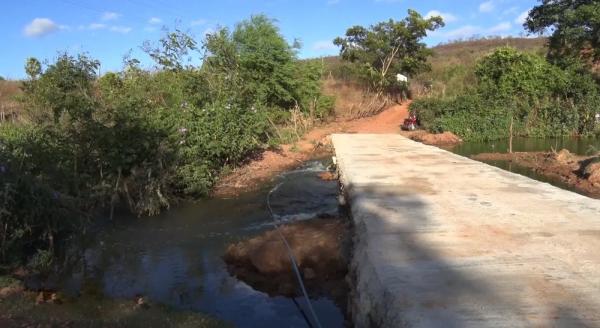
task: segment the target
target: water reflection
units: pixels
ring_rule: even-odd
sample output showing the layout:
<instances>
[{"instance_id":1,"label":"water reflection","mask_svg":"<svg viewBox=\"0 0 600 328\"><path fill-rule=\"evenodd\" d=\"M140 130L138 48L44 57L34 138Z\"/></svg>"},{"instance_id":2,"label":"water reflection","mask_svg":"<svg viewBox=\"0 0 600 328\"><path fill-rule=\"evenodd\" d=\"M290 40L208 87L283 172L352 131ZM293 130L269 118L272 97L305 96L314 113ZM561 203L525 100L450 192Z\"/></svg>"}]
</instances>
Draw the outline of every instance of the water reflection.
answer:
<instances>
[{"instance_id":1,"label":"water reflection","mask_svg":"<svg viewBox=\"0 0 600 328\"><path fill-rule=\"evenodd\" d=\"M580 155L587 155L591 147L600 148L600 140L596 138L548 138L544 139L536 138L526 138L521 137L513 139L513 152L545 152L554 150L558 151L562 149L566 149L573 153ZM508 140L495 140L497 141L477 142L466 142L456 146L449 150L455 153L467 157L478 154L485 153L508 153ZM521 166L515 163L508 161L483 161L486 163L501 168L505 170L532 178L539 181L546 182L566 190L577 192L582 192L556 178L551 178L538 173L529 168Z\"/></svg>"},{"instance_id":2,"label":"water reflection","mask_svg":"<svg viewBox=\"0 0 600 328\"><path fill-rule=\"evenodd\" d=\"M264 203L269 185L264 189L232 199L218 199L206 200L169 211L158 217L137 219L126 215L117 218L112 226L102 229L91 243L82 249L81 262L63 275L60 283L64 289L73 293L100 293L108 297L133 299L137 295L143 295L152 301L164 303L180 309L189 309L211 314L241 327L307 327L303 317L292 300L282 297L271 297L255 290L229 275L221 258L228 244L257 234L272 227ZM317 173L324 168L322 162L310 162L297 172L279 177L285 182L273 199L273 207L281 217L291 220L322 212L333 214L337 212L337 183L318 180ZM328 298L314 300L315 309L325 327L343 327L344 318L340 309ZM304 304L299 298L297 303Z\"/></svg>"}]
</instances>

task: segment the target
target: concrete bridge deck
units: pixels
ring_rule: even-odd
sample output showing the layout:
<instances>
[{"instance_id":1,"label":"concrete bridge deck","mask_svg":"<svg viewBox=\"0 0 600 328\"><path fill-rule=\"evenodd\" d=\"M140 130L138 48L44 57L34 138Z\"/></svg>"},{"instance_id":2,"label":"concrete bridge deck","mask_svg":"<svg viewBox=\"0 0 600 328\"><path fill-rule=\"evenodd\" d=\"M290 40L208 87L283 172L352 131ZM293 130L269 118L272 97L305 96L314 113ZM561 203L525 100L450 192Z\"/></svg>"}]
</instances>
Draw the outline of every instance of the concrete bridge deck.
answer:
<instances>
[{"instance_id":1,"label":"concrete bridge deck","mask_svg":"<svg viewBox=\"0 0 600 328\"><path fill-rule=\"evenodd\" d=\"M356 135L334 135L333 140L342 182L346 189L356 230L354 256L352 266L356 279L352 299L353 315L356 327L600 327L600 201L589 198L432 147L417 143L398 135Z\"/></svg>"}]
</instances>

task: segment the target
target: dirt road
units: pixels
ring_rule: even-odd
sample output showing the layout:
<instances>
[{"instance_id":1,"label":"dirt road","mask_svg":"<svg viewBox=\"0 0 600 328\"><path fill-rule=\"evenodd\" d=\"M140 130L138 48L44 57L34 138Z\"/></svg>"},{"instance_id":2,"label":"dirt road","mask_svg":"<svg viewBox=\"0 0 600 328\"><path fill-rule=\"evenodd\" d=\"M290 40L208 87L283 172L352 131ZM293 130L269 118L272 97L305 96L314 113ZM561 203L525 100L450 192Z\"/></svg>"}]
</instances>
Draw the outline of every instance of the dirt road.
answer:
<instances>
[{"instance_id":1,"label":"dirt road","mask_svg":"<svg viewBox=\"0 0 600 328\"><path fill-rule=\"evenodd\" d=\"M330 145L328 136L334 133L370 133L377 134L400 133L403 120L408 117L408 107L410 103L408 102L401 105L395 105L374 116L348 121L335 121L316 127L304 135L304 137L294 145L282 145L280 150L268 150L264 152L256 159L243 166L236 169L231 173L221 179L214 188L213 195L217 197L232 197L244 191L252 190L263 182L292 167L321 153L325 153Z\"/></svg>"}]
</instances>

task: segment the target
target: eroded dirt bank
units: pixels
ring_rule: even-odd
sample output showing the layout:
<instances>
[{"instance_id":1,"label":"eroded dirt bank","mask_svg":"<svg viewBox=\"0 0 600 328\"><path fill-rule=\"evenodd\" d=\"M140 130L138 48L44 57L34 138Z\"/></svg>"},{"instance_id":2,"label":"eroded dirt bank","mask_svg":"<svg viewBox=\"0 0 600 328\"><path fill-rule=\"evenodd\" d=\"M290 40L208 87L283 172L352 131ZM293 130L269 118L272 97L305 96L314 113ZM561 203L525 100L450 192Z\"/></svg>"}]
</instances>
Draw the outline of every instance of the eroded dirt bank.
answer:
<instances>
[{"instance_id":1,"label":"eroded dirt bank","mask_svg":"<svg viewBox=\"0 0 600 328\"><path fill-rule=\"evenodd\" d=\"M350 253L350 236L348 222L340 218L318 218L310 220L297 222L281 226L281 230L290 245L308 290L311 296L327 295L333 298L337 304L345 308L347 287L345 279L347 273ZM258 236L229 246L224 257L230 273L256 289L267 293L272 296L299 296L299 289L286 248L277 231L273 229L265 232Z\"/></svg>"},{"instance_id":2,"label":"eroded dirt bank","mask_svg":"<svg viewBox=\"0 0 600 328\"><path fill-rule=\"evenodd\" d=\"M511 161L517 164L534 170L535 172L551 178L558 179L563 182L585 194L591 197L600 199L600 156L578 156L571 153L568 150L564 149L558 152L528 152L502 153L484 153L472 156L473 159L484 161Z\"/></svg>"},{"instance_id":3,"label":"eroded dirt bank","mask_svg":"<svg viewBox=\"0 0 600 328\"><path fill-rule=\"evenodd\" d=\"M461 138L451 132L445 132L437 134L429 133L425 131L416 131L407 136L412 140L423 143L429 145L438 146L444 148L453 146L462 142Z\"/></svg>"},{"instance_id":4,"label":"eroded dirt bank","mask_svg":"<svg viewBox=\"0 0 600 328\"><path fill-rule=\"evenodd\" d=\"M256 158L245 165L236 169L230 174L220 179L213 191L213 195L217 197L232 197L244 191L254 190L263 182L305 161L318 156L331 153L331 142L328 136L334 133L400 133L403 120L408 117L408 110L409 102L401 105L395 105L374 116L353 120L336 120L313 129L307 133L294 145L282 145L279 150L266 150Z\"/></svg>"}]
</instances>

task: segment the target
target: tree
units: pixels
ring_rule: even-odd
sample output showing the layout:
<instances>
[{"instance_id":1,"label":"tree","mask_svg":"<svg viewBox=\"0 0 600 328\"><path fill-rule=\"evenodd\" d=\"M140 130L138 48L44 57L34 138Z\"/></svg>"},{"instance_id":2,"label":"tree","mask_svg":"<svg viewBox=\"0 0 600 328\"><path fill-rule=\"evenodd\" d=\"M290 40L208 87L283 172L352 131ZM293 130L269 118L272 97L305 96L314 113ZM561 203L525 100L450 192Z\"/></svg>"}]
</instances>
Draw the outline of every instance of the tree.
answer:
<instances>
[{"instance_id":1,"label":"tree","mask_svg":"<svg viewBox=\"0 0 600 328\"><path fill-rule=\"evenodd\" d=\"M530 13L523 26L531 33L543 34L548 31L553 32L549 39L549 58L557 60L567 57L575 58L582 57L596 61L600 60L600 1L596 0L540 0L541 4L533 8Z\"/></svg>"},{"instance_id":2,"label":"tree","mask_svg":"<svg viewBox=\"0 0 600 328\"><path fill-rule=\"evenodd\" d=\"M26 73L32 80L37 78L41 73L42 67L41 69L41 64L38 59L31 57L29 58L28 58L26 62L25 69Z\"/></svg>"},{"instance_id":3,"label":"tree","mask_svg":"<svg viewBox=\"0 0 600 328\"><path fill-rule=\"evenodd\" d=\"M148 40L142 46L142 50L148 54L162 69L177 71L184 69L185 61L192 61L189 56L190 52L197 50L197 43L190 35L178 29L173 32L165 31L165 35L159 40L160 46L153 46Z\"/></svg>"},{"instance_id":4,"label":"tree","mask_svg":"<svg viewBox=\"0 0 600 328\"><path fill-rule=\"evenodd\" d=\"M340 47L340 55L345 60L356 63L359 74L367 81L372 88L378 92L382 92L395 84L395 74L401 73L405 75L412 76L429 68L426 60L432 53L421 40L426 36L428 31L433 31L445 25L442 18L438 16L425 19L417 12L413 10L408 10L408 16L400 21L389 20L366 28L362 26L355 26L348 29L345 36L336 38L333 43Z\"/></svg>"},{"instance_id":5,"label":"tree","mask_svg":"<svg viewBox=\"0 0 600 328\"><path fill-rule=\"evenodd\" d=\"M298 108L306 112L312 111L321 98L320 91L320 70L312 65L306 65L297 60L296 50L299 45L297 40L290 46L273 20L263 15L257 15L238 23L231 33L228 28L222 28L213 33L207 35L203 46L206 53L203 63L203 70L210 85L222 85L216 90L235 92L236 101L242 103L245 107L264 106L270 109L288 109Z\"/></svg>"}]
</instances>

